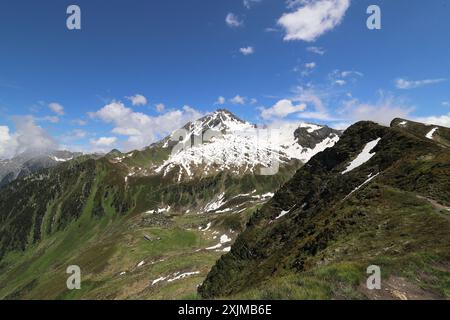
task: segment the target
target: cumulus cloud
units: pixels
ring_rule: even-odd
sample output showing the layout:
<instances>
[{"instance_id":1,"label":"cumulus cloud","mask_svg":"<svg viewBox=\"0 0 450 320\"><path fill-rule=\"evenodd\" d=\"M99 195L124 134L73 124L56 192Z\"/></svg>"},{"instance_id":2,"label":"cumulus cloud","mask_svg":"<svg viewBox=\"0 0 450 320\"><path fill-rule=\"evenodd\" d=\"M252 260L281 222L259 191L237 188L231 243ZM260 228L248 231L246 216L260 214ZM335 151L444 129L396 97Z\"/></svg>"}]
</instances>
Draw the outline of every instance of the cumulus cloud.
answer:
<instances>
[{"instance_id":1,"label":"cumulus cloud","mask_svg":"<svg viewBox=\"0 0 450 320\"><path fill-rule=\"evenodd\" d=\"M278 24L285 29L284 41L299 40L310 42L314 41L327 32L333 29L341 23L350 4L350 0L302 0L300 1L291 1L288 3L288 7L294 9L295 11L283 14L278 20Z\"/></svg>"},{"instance_id":2,"label":"cumulus cloud","mask_svg":"<svg viewBox=\"0 0 450 320\"><path fill-rule=\"evenodd\" d=\"M331 114L326 105L326 102L329 98L329 94L327 90L323 91L317 89L313 87L306 87L299 86L294 90L295 96L292 100L298 103L304 103L307 107L304 112L299 113L297 117L304 119L316 120L325 121L336 121L341 119L336 117Z\"/></svg>"},{"instance_id":3,"label":"cumulus cloud","mask_svg":"<svg viewBox=\"0 0 450 320\"><path fill-rule=\"evenodd\" d=\"M160 104L156 104L156 107L155 105L157 112L162 113L165 109L165 105L162 103L158 103Z\"/></svg>"},{"instance_id":4,"label":"cumulus cloud","mask_svg":"<svg viewBox=\"0 0 450 320\"><path fill-rule=\"evenodd\" d=\"M220 95L215 103L217 105L224 105L226 100L225 101L225 97L221 96Z\"/></svg>"},{"instance_id":5,"label":"cumulus cloud","mask_svg":"<svg viewBox=\"0 0 450 320\"><path fill-rule=\"evenodd\" d=\"M9 131L9 127L5 126L0 126L0 158L9 157L10 155L8 150L11 146L12 137L11 136Z\"/></svg>"},{"instance_id":6,"label":"cumulus cloud","mask_svg":"<svg viewBox=\"0 0 450 320\"><path fill-rule=\"evenodd\" d=\"M59 123L60 119L58 116L47 116L41 119L42 120L47 121L53 123Z\"/></svg>"},{"instance_id":7,"label":"cumulus cloud","mask_svg":"<svg viewBox=\"0 0 450 320\"><path fill-rule=\"evenodd\" d=\"M133 106L143 106L147 105L148 101L146 97L140 94L135 94L137 95L127 97L128 100L130 100Z\"/></svg>"},{"instance_id":8,"label":"cumulus cloud","mask_svg":"<svg viewBox=\"0 0 450 320\"><path fill-rule=\"evenodd\" d=\"M300 112L305 110L306 106L307 105L303 104L294 105L292 101L288 99L283 99L278 101L275 105L269 108L261 108L261 117L266 120L277 118L284 118L291 114Z\"/></svg>"},{"instance_id":9,"label":"cumulus cloud","mask_svg":"<svg viewBox=\"0 0 450 320\"><path fill-rule=\"evenodd\" d=\"M130 108L126 107L121 101L114 101L95 112L89 114L93 118L99 119L114 126L112 131L115 134L127 136L127 140L123 146L124 149L133 149L145 147L169 134L175 130L180 128L188 122L200 118L203 114L188 106L184 106L183 108L166 112L157 116L152 116L139 112L135 112Z\"/></svg>"},{"instance_id":10,"label":"cumulus cloud","mask_svg":"<svg viewBox=\"0 0 450 320\"><path fill-rule=\"evenodd\" d=\"M236 95L236 96L231 99L230 98L230 103L237 105L240 104L240 105L244 105L246 102L246 98L239 95Z\"/></svg>"},{"instance_id":11,"label":"cumulus cloud","mask_svg":"<svg viewBox=\"0 0 450 320\"><path fill-rule=\"evenodd\" d=\"M228 13L225 19L226 24L230 27L233 28L234 28L238 27L243 26L243 21L240 20L236 15L232 13Z\"/></svg>"},{"instance_id":12,"label":"cumulus cloud","mask_svg":"<svg viewBox=\"0 0 450 320\"><path fill-rule=\"evenodd\" d=\"M395 118L406 118L410 117L415 108L407 105L402 101L392 96L386 96L382 95L376 103L365 103L361 102L357 99L353 99L345 102L344 105L339 112L342 117L349 120L355 121L368 120L373 121L386 126L389 126L391 121Z\"/></svg>"},{"instance_id":13,"label":"cumulus cloud","mask_svg":"<svg viewBox=\"0 0 450 320\"><path fill-rule=\"evenodd\" d=\"M61 116L64 115L64 107L60 104L55 102L48 104L49 109L55 113L56 114Z\"/></svg>"},{"instance_id":14,"label":"cumulus cloud","mask_svg":"<svg viewBox=\"0 0 450 320\"><path fill-rule=\"evenodd\" d=\"M445 115L436 116L432 116L415 118L416 121L432 125L437 125L446 127L450 127L450 113L449 113Z\"/></svg>"},{"instance_id":15,"label":"cumulus cloud","mask_svg":"<svg viewBox=\"0 0 450 320\"><path fill-rule=\"evenodd\" d=\"M5 126L0 126L0 158L10 158L24 152L28 152L39 153L52 150L57 149L58 145L54 139L41 127L36 124L35 119L31 116L18 116L12 118L15 126L15 132L12 133L9 127Z\"/></svg>"},{"instance_id":16,"label":"cumulus cloud","mask_svg":"<svg viewBox=\"0 0 450 320\"><path fill-rule=\"evenodd\" d=\"M90 142L93 146L100 147L109 147L113 145L117 141L117 137L101 137L97 139L91 139Z\"/></svg>"},{"instance_id":17,"label":"cumulus cloud","mask_svg":"<svg viewBox=\"0 0 450 320\"><path fill-rule=\"evenodd\" d=\"M316 63L314 62L309 62L311 63L306 63L305 66L305 68L310 69L314 69L316 67Z\"/></svg>"},{"instance_id":18,"label":"cumulus cloud","mask_svg":"<svg viewBox=\"0 0 450 320\"><path fill-rule=\"evenodd\" d=\"M442 78L436 79L415 80L408 80L403 78L399 78L395 80L395 84L398 89L409 90L407 89L412 89L434 84L440 83L445 81L447 80Z\"/></svg>"},{"instance_id":19,"label":"cumulus cloud","mask_svg":"<svg viewBox=\"0 0 450 320\"><path fill-rule=\"evenodd\" d=\"M254 53L254 48L250 46L246 47L240 48L240 53L244 55L245 56L250 55Z\"/></svg>"}]
</instances>

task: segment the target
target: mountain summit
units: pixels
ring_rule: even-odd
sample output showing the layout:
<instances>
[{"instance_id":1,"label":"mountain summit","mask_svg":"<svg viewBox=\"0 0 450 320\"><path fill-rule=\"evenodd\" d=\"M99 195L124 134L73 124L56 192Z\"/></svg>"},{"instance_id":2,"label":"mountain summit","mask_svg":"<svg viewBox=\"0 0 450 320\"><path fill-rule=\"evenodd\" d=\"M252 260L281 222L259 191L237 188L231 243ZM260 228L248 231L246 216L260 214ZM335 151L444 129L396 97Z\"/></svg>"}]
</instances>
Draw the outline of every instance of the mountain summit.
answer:
<instances>
[{"instance_id":1,"label":"mountain summit","mask_svg":"<svg viewBox=\"0 0 450 320\"><path fill-rule=\"evenodd\" d=\"M214 175L220 172L227 171L239 175L248 173L259 174L266 168L288 165L293 160L304 164L314 155L335 144L342 132L323 126L305 123L285 123L279 126L268 126L260 127L240 119L227 110L220 109L196 121L188 123L182 128L174 132L168 137L146 149L144 152L163 153L168 154L165 160L146 168L138 167L131 170L133 176L156 174L161 174L165 177L173 177L177 181ZM137 152L131 158L140 157L143 153ZM129 159L128 164L132 166L133 160ZM117 158L118 162L124 160Z\"/></svg>"}]
</instances>

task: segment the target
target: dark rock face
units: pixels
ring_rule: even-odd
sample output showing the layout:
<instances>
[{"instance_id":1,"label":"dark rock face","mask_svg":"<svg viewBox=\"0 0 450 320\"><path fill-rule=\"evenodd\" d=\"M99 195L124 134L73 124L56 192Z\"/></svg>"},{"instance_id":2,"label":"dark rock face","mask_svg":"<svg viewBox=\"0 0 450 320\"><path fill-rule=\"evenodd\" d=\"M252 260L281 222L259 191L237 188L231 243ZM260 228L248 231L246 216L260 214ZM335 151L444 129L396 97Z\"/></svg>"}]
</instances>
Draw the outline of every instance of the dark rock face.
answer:
<instances>
[{"instance_id":1,"label":"dark rock face","mask_svg":"<svg viewBox=\"0 0 450 320\"><path fill-rule=\"evenodd\" d=\"M317 144L321 142L325 139L333 134L338 136L342 136L342 131L336 130L325 126L319 129L309 133L308 128L299 128L294 132L294 136L298 143L303 147L313 149Z\"/></svg>"}]
</instances>

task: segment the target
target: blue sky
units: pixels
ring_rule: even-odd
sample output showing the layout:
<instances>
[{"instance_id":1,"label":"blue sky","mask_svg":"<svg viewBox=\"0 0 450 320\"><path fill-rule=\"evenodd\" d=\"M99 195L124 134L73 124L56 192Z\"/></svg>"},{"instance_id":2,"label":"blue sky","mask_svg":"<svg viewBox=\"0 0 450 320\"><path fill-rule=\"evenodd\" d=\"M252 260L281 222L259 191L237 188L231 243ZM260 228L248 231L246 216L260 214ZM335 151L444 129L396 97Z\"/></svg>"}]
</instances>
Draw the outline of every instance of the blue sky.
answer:
<instances>
[{"instance_id":1,"label":"blue sky","mask_svg":"<svg viewBox=\"0 0 450 320\"><path fill-rule=\"evenodd\" d=\"M450 4L443 0L420 1L416 0L377 1L355 0L299 0L295 1L267 0L155 0L151 1L133 0L43 0L39 1L3 0L0 6L0 157L9 157L32 146L66 148L87 151L105 151L114 147L124 150L143 147L166 135L186 122L221 107L227 108L245 120L258 123L286 121L308 121L343 128L358 120L373 120L385 124L397 116L450 126L450 40ZM81 9L81 30L68 30L66 26L66 7L76 3ZM381 9L382 30L370 30L366 27L367 7L376 3Z\"/></svg>"}]
</instances>

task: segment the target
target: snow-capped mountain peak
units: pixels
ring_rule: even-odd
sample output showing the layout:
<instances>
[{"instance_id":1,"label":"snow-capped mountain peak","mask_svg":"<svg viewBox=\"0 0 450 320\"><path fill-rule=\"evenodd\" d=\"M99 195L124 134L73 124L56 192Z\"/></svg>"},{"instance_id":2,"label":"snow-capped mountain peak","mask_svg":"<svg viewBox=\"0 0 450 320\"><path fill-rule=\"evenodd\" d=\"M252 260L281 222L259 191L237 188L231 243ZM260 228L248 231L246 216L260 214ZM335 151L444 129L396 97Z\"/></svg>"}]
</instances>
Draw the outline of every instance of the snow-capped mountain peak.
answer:
<instances>
[{"instance_id":1,"label":"snow-capped mountain peak","mask_svg":"<svg viewBox=\"0 0 450 320\"><path fill-rule=\"evenodd\" d=\"M154 169L155 173L165 175L175 172L178 180L217 173L226 170L236 174L242 174L247 173L260 174L262 168L273 168L287 163L294 159L305 163L314 155L335 144L339 139L341 132L327 127L308 123L286 123L276 126L268 126L260 127L240 119L227 110L220 109L196 121L189 123L181 129L176 131L164 141L163 148L171 148L171 153L168 159Z\"/></svg>"}]
</instances>

